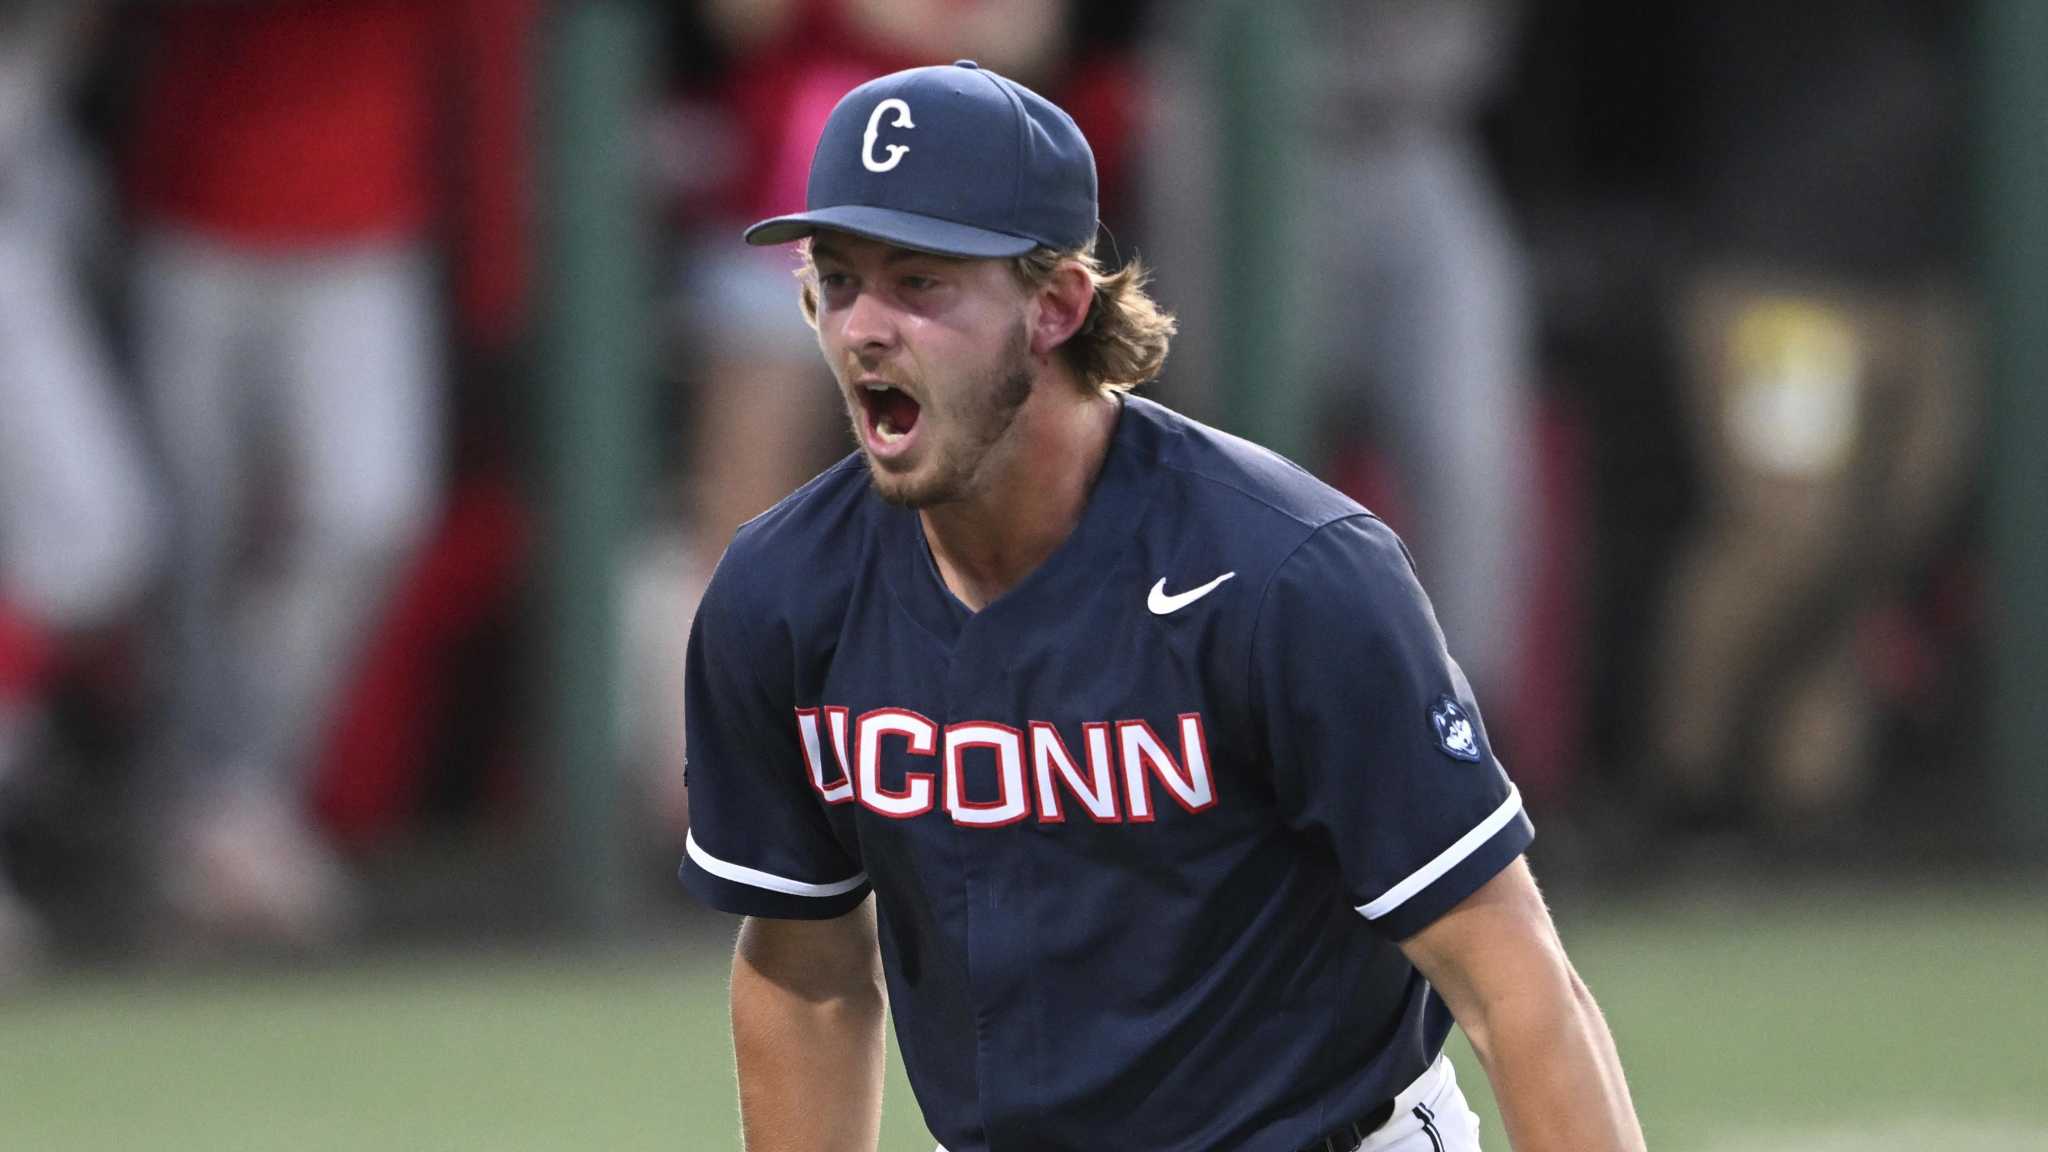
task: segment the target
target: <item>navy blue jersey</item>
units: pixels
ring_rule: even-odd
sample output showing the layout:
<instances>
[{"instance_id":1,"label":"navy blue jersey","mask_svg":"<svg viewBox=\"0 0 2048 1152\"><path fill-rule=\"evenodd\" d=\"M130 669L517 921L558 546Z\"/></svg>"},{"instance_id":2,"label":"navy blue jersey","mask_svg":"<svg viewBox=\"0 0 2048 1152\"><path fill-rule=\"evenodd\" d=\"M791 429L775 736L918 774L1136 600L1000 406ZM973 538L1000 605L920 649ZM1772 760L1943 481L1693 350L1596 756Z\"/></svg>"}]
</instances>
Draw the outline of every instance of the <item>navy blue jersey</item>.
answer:
<instances>
[{"instance_id":1,"label":"navy blue jersey","mask_svg":"<svg viewBox=\"0 0 2048 1152\"><path fill-rule=\"evenodd\" d=\"M942 584L915 513L876 498L856 454L740 531L705 595L689 642L686 713L692 826L682 878L702 900L730 912L769 917L834 918L875 893L882 954L900 1048L928 1128L952 1152L1129 1149L1289 1151L1391 1099L1436 1057L1452 1024L1447 1009L1396 947L1517 858L1533 835L1398 539L1371 514L1276 455L1131 397L1078 527L1036 571L980 612L969 612Z\"/></svg>"}]
</instances>

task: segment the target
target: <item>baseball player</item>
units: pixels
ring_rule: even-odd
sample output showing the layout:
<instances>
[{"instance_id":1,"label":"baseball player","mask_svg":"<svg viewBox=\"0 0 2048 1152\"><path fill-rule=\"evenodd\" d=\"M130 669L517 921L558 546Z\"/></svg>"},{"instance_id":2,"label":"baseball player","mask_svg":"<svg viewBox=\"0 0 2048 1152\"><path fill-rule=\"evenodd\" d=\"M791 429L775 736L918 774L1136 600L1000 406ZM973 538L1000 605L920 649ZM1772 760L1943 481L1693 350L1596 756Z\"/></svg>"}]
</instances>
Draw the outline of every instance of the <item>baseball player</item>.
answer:
<instances>
[{"instance_id":1,"label":"baseball player","mask_svg":"<svg viewBox=\"0 0 2048 1152\"><path fill-rule=\"evenodd\" d=\"M1098 223L1093 155L1069 116L1027 89L965 61L892 74L855 88L832 112L812 160L807 211L754 225L751 243L805 241L803 303L844 397L861 449L740 530L706 591L689 642L686 697L692 814L683 881L707 903L744 916L730 987L743 1124L751 1152L876 1149L886 1002L926 1125L949 1152L1473 1150L1478 1126L1441 1051L1455 1017L1482 1056L1518 1151L1641 1149L1642 1139L1607 1028L1563 952L1521 856L1533 833L1398 539L1373 515L1276 456L1128 394L1162 363L1173 323L1144 296L1140 271L1104 274L1089 255Z\"/></svg>"}]
</instances>

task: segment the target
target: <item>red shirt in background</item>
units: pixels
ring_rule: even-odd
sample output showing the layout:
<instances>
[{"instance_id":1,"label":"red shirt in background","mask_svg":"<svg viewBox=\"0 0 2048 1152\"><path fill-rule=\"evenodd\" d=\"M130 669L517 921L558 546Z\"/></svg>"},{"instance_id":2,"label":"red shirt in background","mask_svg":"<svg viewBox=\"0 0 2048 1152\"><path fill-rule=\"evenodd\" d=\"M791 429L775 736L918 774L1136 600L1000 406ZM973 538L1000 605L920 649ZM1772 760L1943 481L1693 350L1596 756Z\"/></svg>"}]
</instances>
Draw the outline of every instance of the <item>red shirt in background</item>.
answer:
<instances>
[{"instance_id":1,"label":"red shirt in background","mask_svg":"<svg viewBox=\"0 0 2048 1152\"><path fill-rule=\"evenodd\" d=\"M800 15L790 21L788 33L733 62L724 97L738 124L745 149L730 209L739 217L757 218L803 210L811 156L832 108L848 91L871 78L932 61L910 59L868 38L842 14L840 0L800 0Z\"/></svg>"},{"instance_id":2,"label":"red shirt in background","mask_svg":"<svg viewBox=\"0 0 2048 1152\"><path fill-rule=\"evenodd\" d=\"M434 0L294 0L290 2L165 5L152 15L152 53L141 79L131 175L133 205L145 222L183 227L254 247L291 247L414 236L424 231L432 214L436 20Z\"/></svg>"}]
</instances>

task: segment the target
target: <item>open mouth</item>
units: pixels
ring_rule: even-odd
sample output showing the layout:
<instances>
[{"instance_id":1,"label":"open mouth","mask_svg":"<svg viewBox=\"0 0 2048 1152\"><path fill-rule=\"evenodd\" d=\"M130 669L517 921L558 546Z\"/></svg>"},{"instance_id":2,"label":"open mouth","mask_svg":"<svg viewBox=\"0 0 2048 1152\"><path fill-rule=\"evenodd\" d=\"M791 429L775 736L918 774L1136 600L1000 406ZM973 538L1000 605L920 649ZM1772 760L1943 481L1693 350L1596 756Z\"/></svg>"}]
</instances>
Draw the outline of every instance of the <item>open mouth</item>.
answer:
<instances>
[{"instance_id":1,"label":"open mouth","mask_svg":"<svg viewBox=\"0 0 2048 1152\"><path fill-rule=\"evenodd\" d=\"M875 383L860 385L856 390L865 412L867 430L872 444L885 448L895 446L907 439L918 423L922 407L906 391L887 385Z\"/></svg>"}]
</instances>

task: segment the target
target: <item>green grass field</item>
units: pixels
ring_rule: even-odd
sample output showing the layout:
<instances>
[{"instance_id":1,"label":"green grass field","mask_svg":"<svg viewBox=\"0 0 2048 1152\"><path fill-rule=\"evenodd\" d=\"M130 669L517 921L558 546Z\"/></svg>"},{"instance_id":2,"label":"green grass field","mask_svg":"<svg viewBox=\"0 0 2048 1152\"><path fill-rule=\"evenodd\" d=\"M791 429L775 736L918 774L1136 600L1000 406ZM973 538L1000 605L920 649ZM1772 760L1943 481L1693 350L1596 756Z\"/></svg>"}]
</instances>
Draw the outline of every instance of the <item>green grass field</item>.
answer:
<instances>
[{"instance_id":1,"label":"green grass field","mask_svg":"<svg viewBox=\"0 0 2048 1152\"><path fill-rule=\"evenodd\" d=\"M103 1150L671 1150L738 1147L722 988L725 941L695 934L664 948L595 954L446 954L383 959L312 973L76 976L0 1003L0 1150ZM1652 1147L1673 1152L2048 1151L2048 903L2038 886L1995 889L1840 892L1594 909L1565 901L1558 912L1568 944L1616 1030ZM899 1076L889 1085L883 1149L925 1152L931 1147ZM1506 1152L1479 1074L1460 1045L1464 1083L1486 1118L1489 1148Z\"/></svg>"}]
</instances>

